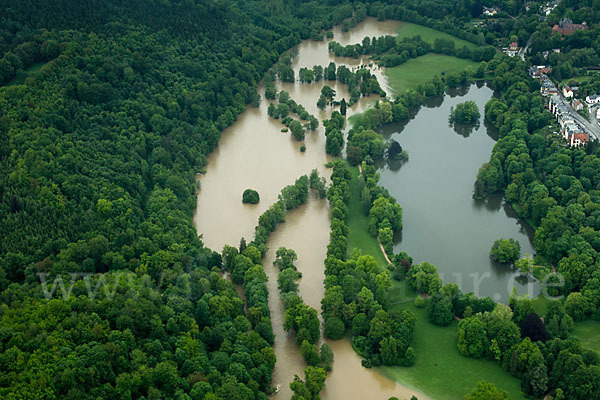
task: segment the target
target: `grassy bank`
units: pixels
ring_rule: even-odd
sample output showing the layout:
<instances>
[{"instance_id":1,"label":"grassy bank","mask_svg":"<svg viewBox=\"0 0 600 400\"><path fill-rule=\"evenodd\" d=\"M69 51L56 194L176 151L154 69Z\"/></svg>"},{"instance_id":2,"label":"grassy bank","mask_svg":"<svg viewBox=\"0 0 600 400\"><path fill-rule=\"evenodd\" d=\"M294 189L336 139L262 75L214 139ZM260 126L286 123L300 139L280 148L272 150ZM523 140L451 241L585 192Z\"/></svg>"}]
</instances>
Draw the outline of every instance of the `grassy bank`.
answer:
<instances>
[{"instance_id":1,"label":"grassy bank","mask_svg":"<svg viewBox=\"0 0 600 400\"><path fill-rule=\"evenodd\" d=\"M520 394L520 382L502 369L499 364L488 360L477 360L461 356L456 348L458 337L458 322L453 322L449 327L439 327L430 323L427 318L426 311L415 307L412 300L416 295L415 291L407 285L406 281L400 282L395 281L390 293L394 309L404 308L416 314L417 320L412 345L417 354L416 364L412 367L386 367L378 369L381 373L393 380L414 388L437 400L461 399L480 380L488 381L509 392L512 400L525 398ZM358 189L358 168L352 167L353 178L350 184L351 197L349 207L349 249L358 248L365 254L373 255L382 267L386 263L376 239L368 234L368 218L363 212Z\"/></svg>"},{"instance_id":2,"label":"grassy bank","mask_svg":"<svg viewBox=\"0 0 600 400\"><path fill-rule=\"evenodd\" d=\"M442 72L449 73L459 73L469 66L476 70L479 64L470 60L439 54L427 54L414 59L409 60L405 63L396 67L386 69L385 72L390 86L395 93L402 93L407 89L413 89L422 84L432 79L435 75L439 76Z\"/></svg>"},{"instance_id":3,"label":"grassy bank","mask_svg":"<svg viewBox=\"0 0 600 400\"><path fill-rule=\"evenodd\" d=\"M585 320L587 321L577 322L573 330L573 335L577 337L581 340L583 346L587 348L592 350L599 351L600 347L600 322L592 320Z\"/></svg>"},{"instance_id":4,"label":"grassy bank","mask_svg":"<svg viewBox=\"0 0 600 400\"><path fill-rule=\"evenodd\" d=\"M512 400L523 399L520 388L520 381L509 374L498 363L488 360L479 360L461 356L457 350L458 334L458 322L454 321L449 327L441 327L431 324L428 320L426 311L415 307L410 299L415 297L416 292L405 282L395 282L392 295L396 302L392 307L398 309L406 309L414 313L417 317L412 346L418 355L414 367L386 367L380 368L383 374L392 379L417 388L427 395L437 400L449 400L460 399L481 380L493 383L499 388L505 390L509 393Z\"/></svg>"},{"instance_id":5,"label":"grassy bank","mask_svg":"<svg viewBox=\"0 0 600 400\"><path fill-rule=\"evenodd\" d=\"M398 36L399 38L419 36L425 41L433 44L434 40L440 38L454 40L456 49L465 46L472 49L479 47L478 45L456 37L447 33L436 30L428 27L407 22L403 22L398 31Z\"/></svg>"},{"instance_id":6,"label":"grassy bank","mask_svg":"<svg viewBox=\"0 0 600 400\"><path fill-rule=\"evenodd\" d=\"M377 239L372 236L368 233L368 217L363 211L359 195L358 182L358 176L359 174L358 167L351 167L352 176L352 180L350 184L350 190L351 196L349 206L349 213L350 217L348 223L349 230L348 241L348 248L350 253L355 248L361 249L364 254L368 254L374 256L379 265L385 266L387 263L382 253L379 245Z\"/></svg>"}]
</instances>

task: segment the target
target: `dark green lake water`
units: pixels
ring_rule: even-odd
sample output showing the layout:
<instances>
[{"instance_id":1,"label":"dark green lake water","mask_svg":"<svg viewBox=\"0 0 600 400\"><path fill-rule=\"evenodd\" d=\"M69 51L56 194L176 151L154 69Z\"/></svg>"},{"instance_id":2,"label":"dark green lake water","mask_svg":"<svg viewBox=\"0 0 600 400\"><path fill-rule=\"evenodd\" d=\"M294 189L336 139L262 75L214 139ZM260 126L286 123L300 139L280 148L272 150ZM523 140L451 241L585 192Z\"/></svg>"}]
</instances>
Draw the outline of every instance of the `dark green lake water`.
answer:
<instances>
[{"instance_id":1,"label":"dark green lake water","mask_svg":"<svg viewBox=\"0 0 600 400\"><path fill-rule=\"evenodd\" d=\"M494 241L499 238L514 238L520 242L523 257L525 253L534 254L532 242L533 229L517 217L513 209L498 195L481 202L472 198L474 184L478 170L483 163L488 161L495 142L495 129L483 122L484 105L494 94L488 86L472 85L431 101L416 114L415 118L404 124L389 126L383 132L386 138L393 138L408 152L409 160L404 163L386 163L381 169L381 183L398 201L403 209L403 230L394 247L395 252L405 251L418 263L426 261L436 265L444 281L457 283L464 292L473 292L480 296L488 296L497 301L507 301L513 284L520 294L530 293L536 296L539 292L538 285L518 276L509 266L498 264L489 259L489 251ZM451 107L468 100L476 101L482 115L479 127L449 127L448 118Z\"/></svg>"}]
</instances>

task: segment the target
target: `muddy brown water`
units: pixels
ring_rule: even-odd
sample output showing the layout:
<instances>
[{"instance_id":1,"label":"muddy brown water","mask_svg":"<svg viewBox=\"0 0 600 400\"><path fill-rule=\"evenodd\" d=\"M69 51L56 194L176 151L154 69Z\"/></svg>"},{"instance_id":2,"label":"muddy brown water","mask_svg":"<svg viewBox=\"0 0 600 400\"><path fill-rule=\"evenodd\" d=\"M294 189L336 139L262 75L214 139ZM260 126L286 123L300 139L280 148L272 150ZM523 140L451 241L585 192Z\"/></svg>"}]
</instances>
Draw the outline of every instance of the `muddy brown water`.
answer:
<instances>
[{"instance_id":1,"label":"muddy brown water","mask_svg":"<svg viewBox=\"0 0 600 400\"><path fill-rule=\"evenodd\" d=\"M241 237L251 240L258 217L276 200L281 188L294 182L296 178L317 168L322 176L328 177L330 173L324 166L331 158L325 154L325 140L322 120L329 117L332 109L320 110L315 106L323 84L327 84L337 90L337 99L350 98L346 86L331 82L307 84L278 82L278 89L288 91L293 99L320 119L320 128L314 132L306 132L306 153L299 152L302 142L293 141L289 133L280 132L283 124L267 116L268 101L264 98L264 90L260 87L261 101L260 107L249 107L234 124L222 132L219 146L209 157L205 174L198 177L200 187L194 223L206 246L220 252L225 244L237 246ZM268 278L269 301L275 338L274 350L277 357L272 383L280 389L272 399L289 399L292 395L289 385L295 374L302 376L306 365L295 342L295 337L283 331L283 310L277 287L277 268L273 266L274 253L281 246L292 248L298 253L297 268L304 274L299 284L300 294L306 303L320 311L320 302L324 293L324 261L329 237L329 208L326 200L318 199L312 193L309 202L288 214L285 223L280 225L268 240L269 251L263 261ZM372 369L363 368L359 357L352 348L348 339L329 343L335 354L333 371L329 374L321 398L326 399L387 399L393 396L408 400L414 394L423 399L423 395L386 378ZM306 41L298 45L293 65L296 76L300 67L325 66L331 61L354 68L367 61L332 57L327 50L328 41L316 42ZM374 19L368 19L347 33L341 33L339 28L334 29L334 40L344 44L360 43L365 36L377 36L396 33L401 23L392 21L379 22ZM241 204L242 191L251 187L260 193L260 202L256 205ZM349 114L363 111L376 97L363 98L349 110ZM382 70L372 67L385 91L387 86Z\"/></svg>"}]
</instances>

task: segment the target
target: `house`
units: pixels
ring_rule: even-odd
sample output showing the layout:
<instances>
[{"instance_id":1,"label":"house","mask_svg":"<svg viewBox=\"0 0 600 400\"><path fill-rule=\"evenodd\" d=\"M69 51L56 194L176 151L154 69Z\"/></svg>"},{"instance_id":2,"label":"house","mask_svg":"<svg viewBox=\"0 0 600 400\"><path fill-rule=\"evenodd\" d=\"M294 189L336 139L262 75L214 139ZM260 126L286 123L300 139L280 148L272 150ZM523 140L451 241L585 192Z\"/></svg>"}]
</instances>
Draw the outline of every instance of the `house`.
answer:
<instances>
[{"instance_id":1,"label":"house","mask_svg":"<svg viewBox=\"0 0 600 400\"><path fill-rule=\"evenodd\" d=\"M588 134L584 133L575 133L570 137L570 141L569 143L570 147L577 147L584 146L589 142L589 138Z\"/></svg>"},{"instance_id":2,"label":"house","mask_svg":"<svg viewBox=\"0 0 600 400\"><path fill-rule=\"evenodd\" d=\"M586 103L590 104L591 105L600 104L600 95L592 95L586 97Z\"/></svg>"},{"instance_id":3,"label":"house","mask_svg":"<svg viewBox=\"0 0 600 400\"><path fill-rule=\"evenodd\" d=\"M486 16L494 16L498 13L498 9L494 7L490 8L484 6L483 15Z\"/></svg>"},{"instance_id":4,"label":"house","mask_svg":"<svg viewBox=\"0 0 600 400\"><path fill-rule=\"evenodd\" d=\"M552 81L546 77L542 78L542 82L540 90L540 93L545 97L551 96L557 94L558 94L558 90Z\"/></svg>"},{"instance_id":5,"label":"house","mask_svg":"<svg viewBox=\"0 0 600 400\"><path fill-rule=\"evenodd\" d=\"M565 98L572 98L573 96L573 92L571 88L567 85L566 84L563 88L563 94Z\"/></svg>"},{"instance_id":6,"label":"house","mask_svg":"<svg viewBox=\"0 0 600 400\"><path fill-rule=\"evenodd\" d=\"M517 51L519 47L517 42L511 42L509 45L509 50L512 51Z\"/></svg>"},{"instance_id":7,"label":"house","mask_svg":"<svg viewBox=\"0 0 600 400\"><path fill-rule=\"evenodd\" d=\"M572 107L577 111L580 111L584 109L584 105L583 104L580 100L576 99L574 99L572 103Z\"/></svg>"},{"instance_id":8,"label":"house","mask_svg":"<svg viewBox=\"0 0 600 400\"><path fill-rule=\"evenodd\" d=\"M581 24L573 24L569 18L564 18L560 20L559 25L554 25L552 29L552 33L559 33L562 35L571 35L577 31L584 30L588 30L589 28L586 22L584 22Z\"/></svg>"}]
</instances>

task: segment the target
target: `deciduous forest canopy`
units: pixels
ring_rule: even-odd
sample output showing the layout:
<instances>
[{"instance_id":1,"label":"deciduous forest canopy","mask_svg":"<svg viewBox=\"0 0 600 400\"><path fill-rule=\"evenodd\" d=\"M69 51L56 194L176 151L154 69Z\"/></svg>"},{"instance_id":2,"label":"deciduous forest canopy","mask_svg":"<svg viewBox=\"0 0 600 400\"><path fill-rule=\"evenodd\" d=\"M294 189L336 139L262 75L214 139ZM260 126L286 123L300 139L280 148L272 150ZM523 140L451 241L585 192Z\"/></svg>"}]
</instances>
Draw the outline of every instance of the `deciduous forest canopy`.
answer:
<instances>
[{"instance_id":1,"label":"deciduous forest canopy","mask_svg":"<svg viewBox=\"0 0 600 400\"><path fill-rule=\"evenodd\" d=\"M288 211L306 202L310 187L331 202L331 234L325 263L326 291L322 304L325 337L336 339L352 331L354 347L366 366L415 364L418 356L411 344L416 316L406 310L390 311L390 272L370 255L348 249L351 172L343 160L334 161L329 190L316 172L283 189L278 201L260 216L253 243L208 250L192 225L198 174L202 172L223 131L247 108L259 103L257 84L267 74L266 98L278 98L277 116L293 110L308 126L289 118L286 125L299 140L319 125L315 118L276 90L272 80L295 81L290 52L277 69L267 73L286 51L306 39L321 40L335 24L346 31L368 16L408 21L466 40L471 46L457 48L450 38L366 38L358 45L344 46L331 42L332 53L348 57L371 56L389 68L433 52L482 62L476 71L436 76L426 83L376 105L355 120L347 138L347 161L362 168L358 186L370 233L392 257L394 277L407 277L412 289L429 294L426 311L432 323L445 327L459 317L457 351L466 357L496 360L520 382L529 396L582 399L599 398L600 357L570 336L574 323L590 317L600 319L600 207L600 163L597 143L571 150L546 127L554 123L523 60L500 55L496 50L514 40L520 47L530 43L527 63L552 65L551 79L578 84L580 96L599 92L600 85L590 72L600 64L598 0L564 0L542 21L537 14L541 3L503 0L489 3L502 9L496 18L481 18L483 4L469 0L325 0L88 0L24 1L0 0L0 367L0 399L266 399L273 390L271 376L275 362L266 277L261 265L268 237ZM499 138L490 159L479 171L474 190L477 198L503 191L507 201L535 228L536 272L555 269L565 277L565 286L551 288L551 295L565 295L566 301L550 303L542 321L529 300L512 297L510 307L462 293L456 285L443 285L435 266L425 262L415 266L407 253L393 254L393 235L402 229L402 206L380 185L374 162L384 156L386 147L376 130L384 124L407 120L425 98L443 95L446 89L473 79L487 79L497 94L485 107L485 120L498 129ZM362 93L384 93L368 72L353 72L333 63L299 71L300 82L336 80L350 87L349 108ZM308 362L329 369L330 357L327 347L317 360L318 317L302 303L289 308L306 317L286 321L295 332ZM345 150L345 98L343 112L333 112L324 122L327 153L337 157ZM317 398L326 375L320 367L310 367L292 384L297 396ZM590 27L566 36L551 30L563 17ZM506 397L491 384L480 383L466 398ZM297 275L291 266L280 274L282 293L295 293ZM502 249L499 241L493 252L511 262L519 258L518 249ZM244 287L245 303L235 291L224 271ZM322 93L320 109L333 101L336 93Z\"/></svg>"}]
</instances>

